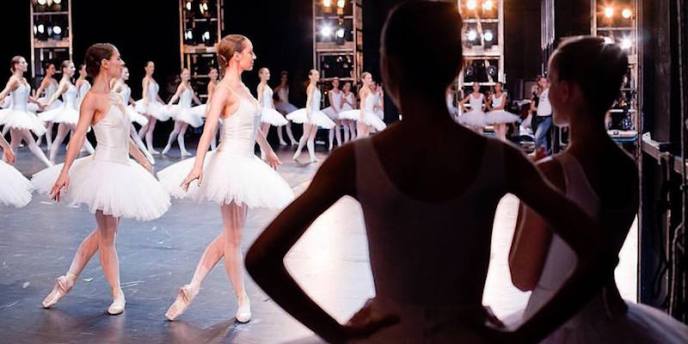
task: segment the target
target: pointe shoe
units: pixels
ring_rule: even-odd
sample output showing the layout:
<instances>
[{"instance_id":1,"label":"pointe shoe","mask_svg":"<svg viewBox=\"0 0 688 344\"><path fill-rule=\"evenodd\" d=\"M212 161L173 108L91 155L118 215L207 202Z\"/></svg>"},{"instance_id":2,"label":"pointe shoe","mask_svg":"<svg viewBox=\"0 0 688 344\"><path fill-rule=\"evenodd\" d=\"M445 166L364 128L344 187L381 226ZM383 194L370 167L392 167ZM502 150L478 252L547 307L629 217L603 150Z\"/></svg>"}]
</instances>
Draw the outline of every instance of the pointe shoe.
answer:
<instances>
[{"instance_id":1,"label":"pointe shoe","mask_svg":"<svg viewBox=\"0 0 688 344\"><path fill-rule=\"evenodd\" d=\"M182 151L181 153L181 157L183 158L185 157L189 157L193 155L187 151Z\"/></svg>"},{"instance_id":2,"label":"pointe shoe","mask_svg":"<svg viewBox=\"0 0 688 344\"><path fill-rule=\"evenodd\" d=\"M282 140L282 141L279 142L279 145L281 146L285 146L288 144L286 142Z\"/></svg>"},{"instance_id":3,"label":"pointe shoe","mask_svg":"<svg viewBox=\"0 0 688 344\"><path fill-rule=\"evenodd\" d=\"M123 313L125 308L126 302L126 300L123 293L120 290L120 297L114 299L112 303L109 307L107 311L108 314L113 315L118 315Z\"/></svg>"},{"instance_id":4,"label":"pointe shoe","mask_svg":"<svg viewBox=\"0 0 688 344\"><path fill-rule=\"evenodd\" d=\"M46 296L42 302L42 306L47 309L53 306L63 297L70 291L74 283L70 283L66 276L63 275L57 278L54 286L51 292Z\"/></svg>"},{"instance_id":5,"label":"pointe shoe","mask_svg":"<svg viewBox=\"0 0 688 344\"><path fill-rule=\"evenodd\" d=\"M298 152L294 154L292 158L293 161L297 162L300 155L300 152Z\"/></svg>"},{"instance_id":6,"label":"pointe shoe","mask_svg":"<svg viewBox=\"0 0 688 344\"><path fill-rule=\"evenodd\" d=\"M170 306L165 314L165 318L170 321L174 321L178 317L183 314L190 304L195 296L198 294L198 290L193 288L187 284L180 288L176 298L175 302Z\"/></svg>"},{"instance_id":7,"label":"pointe shoe","mask_svg":"<svg viewBox=\"0 0 688 344\"><path fill-rule=\"evenodd\" d=\"M172 147L166 146L163 150L161 154L164 156L168 153L171 148ZM157 154L157 152L156 152L152 154Z\"/></svg>"},{"instance_id":8,"label":"pointe shoe","mask_svg":"<svg viewBox=\"0 0 688 344\"><path fill-rule=\"evenodd\" d=\"M236 321L240 323L248 323L251 319L252 316L251 311L250 301L249 301L248 297L247 297L245 302L241 305L239 307L235 315Z\"/></svg>"},{"instance_id":9,"label":"pointe shoe","mask_svg":"<svg viewBox=\"0 0 688 344\"><path fill-rule=\"evenodd\" d=\"M298 146L298 142L293 140L291 142L291 146Z\"/></svg>"}]
</instances>

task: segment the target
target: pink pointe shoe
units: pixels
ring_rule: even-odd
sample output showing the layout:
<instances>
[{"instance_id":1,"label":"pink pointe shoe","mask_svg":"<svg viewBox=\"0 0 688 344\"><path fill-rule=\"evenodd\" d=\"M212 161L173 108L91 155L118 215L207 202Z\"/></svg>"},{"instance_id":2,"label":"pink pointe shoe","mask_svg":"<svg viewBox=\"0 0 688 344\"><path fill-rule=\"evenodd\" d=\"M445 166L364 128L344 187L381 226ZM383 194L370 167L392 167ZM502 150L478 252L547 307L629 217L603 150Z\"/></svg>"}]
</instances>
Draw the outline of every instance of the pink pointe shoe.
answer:
<instances>
[{"instance_id":1,"label":"pink pointe shoe","mask_svg":"<svg viewBox=\"0 0 688 344\"><path fill-rule=\"evenodd\" d=\"M66 276L63 275L57 278L54 286L51 292L46 296L42 302L42 306L46 309L50 308L56 304L63 297L70 291L74 284L74 282L70 283Z\"/></svg>"},{"instance_id":2,"label":"pink pointe shoe","mask_svg":"<svg viewBox=\"0 0 688 344\"><path fill-rule=\"evenodd\" d=\"M193 288L188 284L180 288L176 298L175 302L170 306L165 314L166 319L170 321L174 321L178 317L183 314L198 293L198 289Z\"/></svg>"}]
</instances>

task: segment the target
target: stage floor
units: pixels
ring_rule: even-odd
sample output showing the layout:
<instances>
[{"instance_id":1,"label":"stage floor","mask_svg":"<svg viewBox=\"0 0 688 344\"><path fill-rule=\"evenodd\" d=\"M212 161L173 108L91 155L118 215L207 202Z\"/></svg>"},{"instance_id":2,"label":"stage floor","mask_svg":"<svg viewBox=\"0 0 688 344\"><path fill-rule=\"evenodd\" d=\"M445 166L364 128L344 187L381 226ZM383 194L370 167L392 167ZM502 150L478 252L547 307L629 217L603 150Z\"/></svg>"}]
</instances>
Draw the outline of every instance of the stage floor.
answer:
<instances>
[{"instance_id":1,"label":"stage floor","mask_svg":"<svg viewBox=\"0 0 688 344\"><path fill-rule=\"evenodd\" d=\"M233 316L237 306L224 267L220 266L210 273L201 291L187 312L175 322L165 321L163 314L174 299L178 288L189 281L203 249L221 231L221 221L218 207L212 204L198 204L188 201L176 201L162 218L150 222L122 221L117 242L120 263L122 287L127 298L126 312L119 316L109 316L104 312L111 302L109 288L101 272L97 256L91 261L73 290L52 310L41 309L41 300L52 288L55 278L66 271L76 248L85 235L94 228L94 217L84 208L71 208L51 202L44 196L34 194L34 199L27 207L20 209L0 207L0 342L15 343L243 343L319 342L311 332L280 309L247 276L247 289L252 301L253 319L249 324L235 324ZM345 321L374 293L367 253L367 244L360 206L352 198L343 198L320 217L287 256L286 265L314 299L341 322ZM494 228L491 259L484 299L500 317L524 307L528 295L512 286L508 272L507 259L518 203L514 196L506 196L499 206ZM637 256L637 227L634 223L617 269L617 281L625 298L635 300ZM298 193L305 190L318 165L300 165L291 161L292 148L278 151L283 164L278 171ZM242 246L245 251L278 211L256 210L249 213ZM19 148L17 168L27 176L41 169L42 165L24 148ZM180 160L176 158L158 158L156 170ZM326 152L319 147L319 160L326 159ZM179 151L173 151L170 156L177 157Z\"/></svg>"}]
</instances>

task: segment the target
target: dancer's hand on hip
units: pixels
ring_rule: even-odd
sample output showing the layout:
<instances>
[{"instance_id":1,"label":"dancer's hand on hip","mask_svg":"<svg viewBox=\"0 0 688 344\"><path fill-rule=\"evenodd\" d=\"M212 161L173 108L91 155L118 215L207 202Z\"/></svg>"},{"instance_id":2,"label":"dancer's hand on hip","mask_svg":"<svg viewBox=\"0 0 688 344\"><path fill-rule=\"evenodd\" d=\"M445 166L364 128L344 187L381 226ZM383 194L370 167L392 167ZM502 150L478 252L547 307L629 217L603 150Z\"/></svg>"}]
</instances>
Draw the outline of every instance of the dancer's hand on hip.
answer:
<instances>
[{"instance_id":1,"label":"dancer's hand on hip","mask_svg":"<svg viewBox=\"0 0 688 344\"><path fill-rule=\"evenodd\" d=\"M194 167L184 180L181 185L181 187L184 191L188 191L188 190L190 183L194 181L194 180L198 180L198 182L199 186L202 181L203 176L201 175L203 174L202 169Z\"/></svg>"}]
</instances>

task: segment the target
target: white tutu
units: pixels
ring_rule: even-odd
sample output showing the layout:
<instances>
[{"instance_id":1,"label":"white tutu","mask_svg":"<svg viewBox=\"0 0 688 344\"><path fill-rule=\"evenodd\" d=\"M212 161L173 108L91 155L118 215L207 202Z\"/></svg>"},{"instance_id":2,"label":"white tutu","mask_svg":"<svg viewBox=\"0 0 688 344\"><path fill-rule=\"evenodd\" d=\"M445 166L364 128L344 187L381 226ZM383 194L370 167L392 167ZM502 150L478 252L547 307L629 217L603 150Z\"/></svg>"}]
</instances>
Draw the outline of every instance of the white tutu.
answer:
<instances>
[{"instance_id":1,"label":"white tutu","mask_svg":"<svg viewBox=\"0 0 688 344\"><path fill-rule=\"evenodd\" d=\"M216 151L208 152L205 159L205 165L201 184L194 182L186 193L181 189L180 185L193 167L195 158L190 158L174 164L162 170L158 174L162 183L172 196L179 198L189 197L197 201L212 201L221 205L233 202L244 204L250 208L264 208L281 209L290 203L294 197L293 191L284 179L274 170L256 156L249 157L221 151L221 146Z\"/></svg>"},{"instance_id":2,"label":"white tutu","mask_svg":"<svg viewBox=\"0 0 688 344\"><path fill-rule=\"evenodd\" d=\"M45 122L49 122L69 124L76 125L78 121L79 117L79 113L76 109L69 107L63 107L43 112L38 115L38 118Z\"/></svg>"},{"instance_id":3,"label":"white tutu","mask_svg":"<svg viewBox=\"0 0 688 344\"><path fill-rule=\"evenodd\" d=\"M365 124L374 128L375 130L380 131L385 129L386 125L375 113L369 112L365 112L363 117L361 114L361 110L347 110L349 111L344 111L339 114L340 119L345 119L357 121L361 122Z\"/></svg>"},{"instance_id":4,"label":"white tutu","mask_svg":"<svg viewBox=\"0 0 688 344\"><path fill-rule=\"evenodd\" d=\"M19 208L28 204L31 200L31 193L33 189L32 184L17 170L12 166L0 160L0 205L11 206Z\"/></svg>"},{"instance_id":5,"label":"white tutu","mask_svg":"<svg viewBox=\"0 0 688 344\"><path fill-rule=\"evenodd\" d=\"M150 100L146 106L143 99L142 99L135 102L135 111L139 112L139 113L152 116L159 121L166 121L170 119L171 115L165 105L156 100Z\"/></svg>"},{"instance_id":6,"label":"white tutu","mask_svg":"<svg viewBox=\"0 0 688 344\"><path fill-rule=\"evenodd\" d=\"M274 109L270 108L263 108L261 111L261 123L267 123L274 126L283 126L289 123L284 116Z\"/></svg>"},{"instance_id":7,"label":"white tutu","mask_svg":"<svg viewBox=\"0 0 688 344\"><path fill-rule=\"evenodd\" d=\"M203 118L207 117L206 116L206 114L207 104L203 104L201 105L195 106L191 108L192 113Z\"/></svg>"},{"instance_id":8,"label":"white tutu","mask_svg":"<svg viewBox=\"0 0 688 344\"><path fill-rule=\"evenodd\" d=\"M133 106L130 105L126 107L126 112L131 122L134 122L142 126L144 126L148 123L148 119L143 115L139 113L135 110Z\"/></svg>"},{"instance_id":9,"label":"white tutu","mask_svg":"<svg viewBox=\"0 0 688 344\"><path fill-rule=\"evenodd\" d=\"M292 104L287 102L277 101L274 102L274 103L276 110L283 114L288 114L297 110L298 110L298 108Z\"/></svg>"},{"instance_id":10,"label":"white tutu","mask_svg":"<svg viewBox=\"0 0 688 344\"><path fill-rule=\"evenodd\" d=\"M459 118L459 123L468 126L472 127L481 128L487 125L486 114L481 111L473 110L462 114Z\"/></svg>"},{"instance_id":11,"label":"white tutu","mask_svg":"<svg viewBox=\"0 0 688 344\"><path fill-rule=\"evenodd\" d=\"M520 117L504 110L497 110L488 112L485 116L487 124L494 124L513 123L519 121Z\"/></svg>"},{"instance_id":12,"label":"white tutu","mask_svg":"<svg viewBox=\"0 0 688 344\"><path fill-rule=\"evenodd\" d=\"M0 124L13 129L26 129L31 131L38 136L43 135L46 131L44 124L36 115L31 112L11 109L0 110Z\"/></svg>"},{"instance_id":13,"label":"white tutu","mask_svg":"<svg viewBox=\"0 0 688 344\"><path fill-rule=\"evenodd\" d=\"M64 199L71 204L87 204L91 213L101 210L104 214L118 217L131 218L144 221L156 219L166 212L170 205L170 197L159 182L150 173L137 163L130 159L126 163L98 160L92 156L75 160L69 173L70 177L70 183L64 191ZM36 173L33 177L31 182L38 192L46 194L50 192L62 169L63 164L59 164Z\"/></svg>"},{"instance_id":14,"label":"white tutu","mask_svg":"<svg viewBox=\"0 0 688 344\"><path fill-rule=\"evenodd\" d=\"M326 114L331 120L335 121L340 119L338 114L337 114L332 106L331 106L322 110L322 112Z\"/></svg>"},{"instance_id":15,"label":"white tutu","mask_svg":"<svg viewBox=\"0 0 688 344\"><path fill-rule=\"evenodd\" d=\"M334 127L335 123L325 114L321 111L312 111L310 120L308 119L307 110L308 109L304 108L291 112L285 117L292 122L304 124L305 123L314 124L322 128L326 129L330 129Z\"/></svg>"},{"instance_id":16,"label":"white tutu","mask_svg":"<svg viewBox=\"0 0 688 344\"><path fill-rule=\"evenodd\" d=\"M197 114L190 108L185 108L178 105L169 105L167 112L171 114L172 118L177 121L185 122L195 128L197 128L203 125L203 118Z\"/></svg>"}]
</instances>

